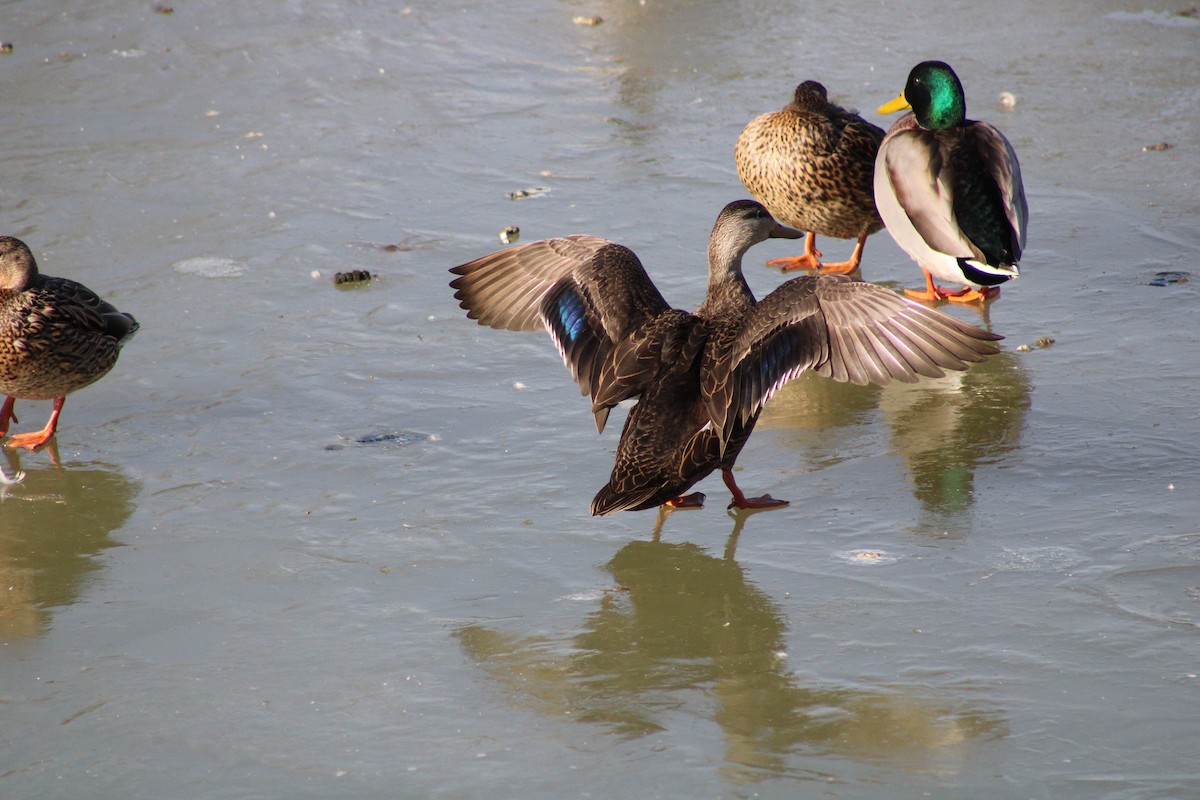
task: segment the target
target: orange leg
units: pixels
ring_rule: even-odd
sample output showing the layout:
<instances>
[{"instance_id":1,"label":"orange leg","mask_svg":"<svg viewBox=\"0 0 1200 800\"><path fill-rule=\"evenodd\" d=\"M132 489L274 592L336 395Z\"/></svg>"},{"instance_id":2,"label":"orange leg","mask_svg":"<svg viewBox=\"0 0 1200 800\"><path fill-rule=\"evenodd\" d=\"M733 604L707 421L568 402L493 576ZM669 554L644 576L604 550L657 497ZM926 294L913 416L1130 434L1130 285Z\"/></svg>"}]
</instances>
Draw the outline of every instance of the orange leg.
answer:
<instances>
[{"instance_id":1,"label":"orange leg","mask_svg":"<svg viewBox=\"0 0 1200 800\"><path fill-rule=\"evenodd\" d=\"M698 509L703 507L703 503L705 499L705 494L700 492L684 495L664 503L662 507L667 510L682 509Z\"/></svg>"},{"instance_id":2,"label":"orange leg","mask_svg":"<svg viewBox=\"0 0 1200 800\"><path fill-rule=\"evenodd\" d=\"M926 290L905 290L905 295L920 300L931 302L947 301L958 303L970 303L987 301L997 298L1000 294L1000 287L984 287L977 289L968 286L958 290L949 289L935 285L932 275L928 271L923 271L926 279Z\"/></svg>"},{"instance_id":3,"label":"orange leg","mask_svg":"<svg viewBox=\"0 0 1200 800\"><path fill-rule=\"evenodd\" d=\"M904 290L904 294L911 298L928 302L937 302L943 299L944 295L941 289L934 284L932 275L929 272L922 270L926 280L926 288L924 291L911 289Z\"/></svg>"},{"instance_id":4,"label":"orange leg","mask_svg":"<svg viewBox=\"0 0 1200 800\"><path fill-rule=\"evenodd\" d=\"M995 286L991 287L982 287L978 289L967 287L958 292L947 293L946 298L949 302L956 303L965 303L984 302L992 300L999 297L1000 293L1000 287Z\"/></svg>"},{"instance_id":5,"label":"orange leg","mask_svg":"<svg viewBox=\"0 0 1200 800\"><path fill-rule=\"evenodd\" d=\"M13 435L5 445L9 447L20 447L33 451L47 443L55 435L58 419L65 401L65 397L54 398L53 410L48 422L41 432ZM11 417L11 406L8 410Z\"/></svg>"},{"instance_id":6,"label":"orange leg","mask_svg":"<svg viewBox=\"0 0 1200 800\"><path fill-rule=\"evenodd\" d=\"M5 401L2 408L0 408L0 438L6 435L8 430L10 421L13 423L20 423L14 414L15 397L8 396Z\"/></svg>"},{"instance_id":7,"label":"orange leg","mask_svg":"<svg viewBox=\"0 0 1200 800\"><path fill-rule=\"evenodd\" d=\"M849 259L843 262L825 263L819 266L818 271L822 274L851 274L859 268L867 234L863 234L858 239Z\"/></svg>"},{"instance_id":8,"label":"orange leg","mask_svg":"<svg viewBox=\"0 0 1200 800\"><path fill-rule=\"evenodd\" d=\"M783 507L789 505L788 501L780 500L773 498L768 494L753 498L747 498L737 485L730 469L722 469L723 480L733 496L728 508L751 509L763 509Z\"/></svg>"},{"instance_id":9,"label":"orange leg","mask_svg":"<svg viewBox=\"0 0 1200 800\"><path fill-rule=\"evenodd\" d=\"M767 266L780 268L785 271L804 269L820 269L822 265L820 258L822 253L815 248L815 233L808 232L805 238L804 253L799 256L768 260Z\"/></svg>"}]
</instances>

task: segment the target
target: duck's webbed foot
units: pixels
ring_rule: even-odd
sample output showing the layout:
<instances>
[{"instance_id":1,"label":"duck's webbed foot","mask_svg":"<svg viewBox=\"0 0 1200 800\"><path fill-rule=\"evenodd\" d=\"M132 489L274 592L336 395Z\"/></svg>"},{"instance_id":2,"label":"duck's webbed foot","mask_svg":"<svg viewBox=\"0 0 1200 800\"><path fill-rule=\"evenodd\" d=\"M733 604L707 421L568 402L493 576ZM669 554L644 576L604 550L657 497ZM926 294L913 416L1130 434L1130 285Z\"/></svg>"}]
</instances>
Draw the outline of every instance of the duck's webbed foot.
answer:
<instances>
[{"instance_id":1,"label":"duck's webbed foot","mask_svg":"<svg viewBox=\"0 0 1200 800\"><path fill-rule=\"evenodd\" d=\"M733 496L728 508L749 509L767 509L783 507L789 505L788 501L776 499L768 495L764 495L752 498L747 498L737 485L730 469L722 469L723 480Z\"/></svg>"},{"instance_id":2,"label":"duck's webbed foot","mask_svg":"<svg viewBox=\"0 0 1200 800\"><path fill-rule=\"evenodd\" d=\"M766 262L768 267L775 267L784 271L805 270L823 270L823 265L820 260L822 253L815 248L815 234L808 232L805 238L804 252L798 256L773 259Z\"/></svg>"},{"instance_id":3,"label":"duck's webbed foot","mask_svg":"<svg viewBox=\"0 0 1200 800\"><path fill-rule=\"evenodd\" d=\"M982 287L978 289L967 287L957 291L952 291L946 290L944 297L950 302L963 304L990 301L999 297L1000 293L1000 287L995 286L991 287Z\"/></svg>"},{"instance_id":4,"label":"duck's webbed foot","mask_svg":"<svg viewBox=\"0 0 1200 800\"><path fill-rule=\"evenodd\" d=\"M821 274L850 275L859 269L867 235L865 234L858 238L854 249L849 259L843 262L823 263L817 271Z\"/></svg>"}]
</instances>

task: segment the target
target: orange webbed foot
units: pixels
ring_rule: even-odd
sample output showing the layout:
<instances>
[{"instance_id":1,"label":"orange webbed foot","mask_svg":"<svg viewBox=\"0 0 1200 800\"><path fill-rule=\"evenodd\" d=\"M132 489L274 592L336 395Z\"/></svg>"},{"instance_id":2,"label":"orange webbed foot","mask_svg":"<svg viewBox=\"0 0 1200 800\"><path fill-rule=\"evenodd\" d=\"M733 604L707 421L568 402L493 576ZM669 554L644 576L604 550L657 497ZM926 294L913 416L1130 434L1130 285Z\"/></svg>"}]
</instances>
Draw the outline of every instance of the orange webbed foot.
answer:
<instances>
[{"instance_id":1,"label":"orange webbed foot","mask_svg":"<svg viewBox=\"0 0 1200 800\"><path fill-rule=\"evenodd\" d=\"M770 260L766 262L768 267L777 267L784 271L821 269L823 265L820 260L822 253L815 248L815 234L808 232L805 238L804 252L798 256Z\"/></svg>"},{"instance_id":2,"label":"orange webbed foot","mask_svg":"<svg viewBox=\"0 0 1200 800\"><path fill-rule=\"evenodd\" d=\"M935 285L932 275L925 271L926 285L925 290L905 290L904 294L911 298L926 302L939 302L946 301L963 304L989 301L998 297L1000 293L1000 287L984 287L977 289L967 286L957 290Z\"/></svg>"},{"instance_id":3,"label":"orange webbed foot","mask_svg":"<svg viewBox=\"0 0 1200 800\"><path fill-rule=\"evenodd\" d=\"M778 268L784 271L823 269L824 265L819 259L821 254L815 250L811 255L807 253L799 256L772 259L766 262L767 266Z\"/></svg>"},{"instance_id":4,"label":"orange webbed foot","mask_svg":"<svg viewBox=\"0 0 1200 800\"><path fill-rule=\"evenodd\" d=\"M819 274L844 275L848 275L857 271L860 265L863 251L865 246L866 233L858 238L854 249L849 259L843 262L825 263L818 268Z\"/></svg>"},{"instance_id":5,"label":"orange webbed foot","mask_svg":"<svg viewBox=\"0 0 1200 800\"><path fill-rule=\"evenodd\" d=\"M914 289L908 289L904 290L904 295L910 298L920 301L930 303L942 302L954 291L935 285L932 275L928 271L923 271L926 281L926 286L924 290Z\"/></svg>"},{"instance_id":6,"label":"orange webbed foot","mask_svg":"<svg viewBox=\"0 0 1200 800\"><path fill-rule=\"evenodd\" d=\"M936 303L941 302L945 299L944 295L937 291L922 290L914 289L904 289L903 294L907 297L916 300L929 303Z\"/></svg>"},{"instance_id":7,"label":"orange webbed foot","mask_svg":"<svg viewBox=\"0 0 1200 800\"><path fill-rule=\"evenodd\" d=\"M55 398L51 415L44 429L37 432L13 435L4 445L8 447L23 448L33 451L43 446L55 436L58 419L66 398ZM10 398L0 410L0 414L11 418L15 423L16 419L12 412L12 404L13 398Z\"/></svg>"},{"instance_id":8,"label":"orange webbed foot","mask_svg":"<svg viewBox=\"0 0 1200 800\"><path fill-rule=\"evenodd\" d=\"M975 289L970 287L964 287L962 290L947 292L945 297L949 302L967 304L967 303L986 302L993 300L999 297L1000 293L1000 287L983 287L979 289Z\"/></svg>"},{"instance_id":9,"label":"orange webbed foot","mask_svg":"<svg viewBox=\"0 0 1200 800\"><path fill-rule=\"evenodd\" d=\"M53 438L55 434L53 431L48 432L44 430L34 433L29 433L13 435L9 440L4 443L6 447L17 448L23 448L32 451L36 450L43 446Z\"/></svg>"},{"instance_id":10,"label":"orange webbed foot","mask_svg":"<svg viewBox=\"0 0 1200 800\"><path fill-rule=\"evenodd\" d=\"M817 270L820 274L831 275L846 275L851 274L858 270L860 261L855 260L842 262L822 263Z\"/></svg>"}]
</instances>

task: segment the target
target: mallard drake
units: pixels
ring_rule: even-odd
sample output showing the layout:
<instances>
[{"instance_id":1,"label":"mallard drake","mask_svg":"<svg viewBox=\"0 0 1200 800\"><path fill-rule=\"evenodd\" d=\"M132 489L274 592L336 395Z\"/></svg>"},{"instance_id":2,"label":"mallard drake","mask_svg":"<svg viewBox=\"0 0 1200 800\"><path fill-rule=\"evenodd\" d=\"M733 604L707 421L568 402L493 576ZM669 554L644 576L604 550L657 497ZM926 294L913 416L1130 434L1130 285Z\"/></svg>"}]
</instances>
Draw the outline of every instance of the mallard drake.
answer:
<instances>
[{"instance_id":1,"label":"mallard drake","mask_svg":"<svg viewBox=\"0 0 1200 800\"><path fill-rule=\"evenodd\" d=\"M625 399L640 398L625 421L611 478L591 502L593 515L660 506L700 506L704 496L683 494L718 467L733 497L730 508L769 508L787 504L768 495L748 499L735 482L732 469L766 402L779 387L807 368L837 380L860 384L916 380L918 375L941 376L944 369L960 370L999 350L992 342L1000 337L924 307L883 288L840 276L806 276L788 280L757 303L742 274L742 257L751 246L772 237L799 238L803 233L779 224L760 203L744 199L727 205L717 218L708 243L708 295L694 313L669 307L632 250L599 237L578 235L540 241L499 251L451 269L457 277L450 284L468 317L494 328L524 331L547 329L584 395L590 395L597 428L602 431L611 408Z\"/></svg>"},{"instance_id":2,"label":"mallard drake","mask_svg":"<svg viewBox=\"0 0 1200 800\"><path fill-rule=\"evenodd\" d=\"M999 285L1017 276L1020 257L1025 244L1028 212L1018 160L1008 140L991 124L967 119L963 86L951 67L942 62L927 60L912 69L902 94L877 110L884 114L910 108L889 130L878 152L874 177L876 205L894 241L918 263L926 275L926 290L907 290L910 296L929 301L976 302L999 296ZM933 279L970 285L958 291L937 286Z\"/></svg>"},{"instance_id":3,"label":"mallard drake","mask_svg":"<svg viewBox=\"0 0 1200 800\"><path fill-rule=\"evenodd\" d=\"M122 343L139 328L133 316L119 311L83 285L72 280L39 274L35 259L24 241L3 235L0 239L0 392L7 396L0 413L0 438L7 434L10 422L18 422L13 409L17 399L53 400L53 411L43 431L12 436L5 445L35 450L54 437L65 396L100 379L115 366Z\"/></svg>"},{"instance_id":4,"label":"mallard drake","mask_svg":"<svg viewBox=\"0 0 1200 800\"><path fill-rule=\"evenodd\" d=\"M885 131L857 115L829 101L824 85L809 79L795 89L793 100L781 110L764 114L748 123L735 145L735 161L739 178L751 194L785 225L807 231L803 255L771 260L768 265L789 269L816 269L825 274L847 274L858 268L867 237L884 227L874 203L872 179L876 156ZM858 241L848 261L822 264L815 242L815 234Z\"/></svg>"}]
</instances>

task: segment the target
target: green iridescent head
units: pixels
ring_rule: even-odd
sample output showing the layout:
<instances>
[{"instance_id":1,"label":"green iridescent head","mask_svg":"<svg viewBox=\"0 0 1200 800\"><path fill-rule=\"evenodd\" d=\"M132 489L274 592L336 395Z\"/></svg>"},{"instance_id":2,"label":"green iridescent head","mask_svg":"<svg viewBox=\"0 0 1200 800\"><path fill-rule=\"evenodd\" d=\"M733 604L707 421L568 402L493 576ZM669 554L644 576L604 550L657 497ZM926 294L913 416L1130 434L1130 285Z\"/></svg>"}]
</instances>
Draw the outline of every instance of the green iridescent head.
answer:
<instances>
[{"instance_id":1,"label":"green iridescent head","mask_svg":"<svg viewBox=\"0 0 1200 800\"><path fill-rule=\"evenodd\" d=\"M931 130L955 128L965 120L965 98L961 83L954 71L948 64L938 61L927 61L919 64L911 71L903 93L892 101L880 107L878 113L890 113L907 108L912 108L920 127Z\"/></svg>"},{"instance_id":2,"label":"green iridescent head","mask_svg":"<svg viewBox=\"0 0 1200 800\"><path fill-rule=\"evenodd\" d=\"M948 64L938 61L927 61L917 65L910 73L904 92L904 97L912 108L921 127L928 129L948 129L961 125L966 117L964 92L958 76Z\"/></svg>"}]
</instances>

